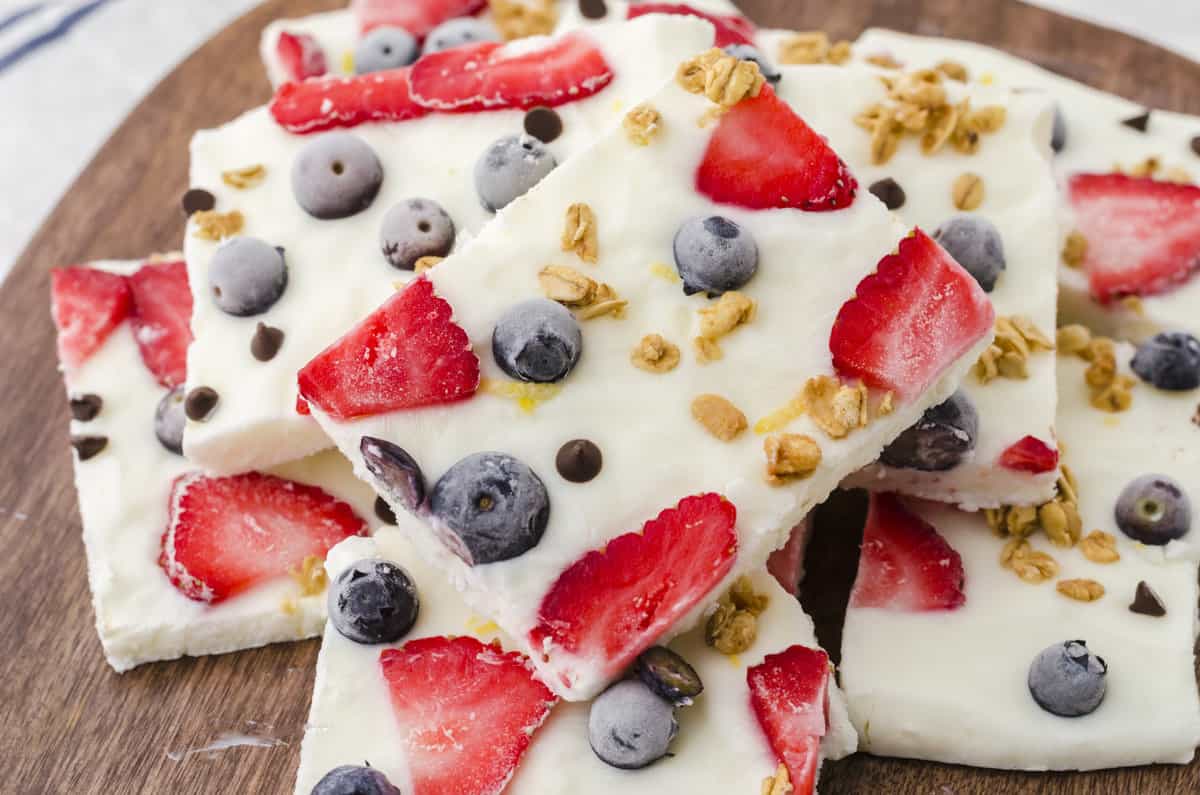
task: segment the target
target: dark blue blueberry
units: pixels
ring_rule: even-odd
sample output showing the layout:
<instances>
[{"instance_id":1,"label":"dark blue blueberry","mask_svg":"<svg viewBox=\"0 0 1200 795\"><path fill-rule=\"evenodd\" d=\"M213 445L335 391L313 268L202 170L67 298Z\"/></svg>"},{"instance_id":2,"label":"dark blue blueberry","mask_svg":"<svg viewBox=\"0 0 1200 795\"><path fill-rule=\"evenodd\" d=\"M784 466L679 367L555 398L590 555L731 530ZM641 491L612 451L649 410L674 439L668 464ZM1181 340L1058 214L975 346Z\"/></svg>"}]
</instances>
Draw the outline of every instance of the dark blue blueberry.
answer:
<instances>
[{"instance_id":1,"label":"dark blue blueberry","mask_svg":"<svg viewBox=\"0 0 1200 795\"><path fill-rule=\"evenodd\" d=\"M451 218L441 205L431 199L413 198L401 202L391 208L385 215L381 224L380 241L382 252L391 265L402 270L413 270L418 259L427 256L445 257L452 251L456 236L455 226Z\"/></svg>"},{"instance_id":2,"label":"dark blue blueberry","mask_svg":"<svg viewBox=\"0 0 1200 795\"><path fill-rule=\"evenodd\" d=\"M494 328L492 345L495 361L505 373L518 380L537 383L552 383L564 379L576 365L582 353L583 345L582 331L576 318L562 305L547 299L530 299L514 306L501 317Z\"/></svg>"},{"instance_id":3,"label":"dark blue blueberry","mask_svg":"<svg viewBox=\"0 0 1200 795\"><path fill-rule=\"evenodd\" d=\"M673 245L676 268L684 284L685 293L707 292L711 296L738 289L746 284L756 273L758 265L758 250L755 242L745 230L732 220L719 216L710 216L703 218L694 218L685 222L676 233Z\"/></svg>"},{"instance_id":4,"label":"dark blue blueberry","mask_svg":"<svg viewBox=\"0 0 1200 795\"><path fill-rule=\"evenodd\" d=\"M209 268L209 283L216 306L227 314L241 317L261 314L271 308L281 297L288 283L288 273L283 250L254 237L237 236L220 245L212 257Z\"/></svg>"},{"instance_id":5,"label":"dark blue blueberry","mask_svg":"<svg viewBox=\"0 0 1200 795\"><path fill-rule=\"evenodd\" d=\"M1149 545L1164 545L1187 534L1191 524L1191 510L1190 499L1178 482L1165 475L1150 474L1139 477L1128 484L1119 495L1114 511L1116 523L1123 533L1133 539Z\"/></svg>"},{"instance_id":6,"label":"dark blue blueberry","mask_svg":"<svg viewBox=\"0 0 1200 795\"><path fill-rule=\"evenodd\" d=\"M1028 674L1028 688L1035 701L1043 710L1062 717L1076 717L1089 714L1099 706L1105 696L1107 666L1103 659L1089 652L1085 641L1074 640L1051 646L1039 653L1031 665Z\"/></svg>"},{"instance_id":7,"label":"dark blue blueberry","mask_svg":"<svg viewBox=\"0 0 1200 795\"><path fill-rule=\"evenodd\" d=\"M703 684L695 669L679 655L670 649L662 646L655 646L648 649L639 656L635 664L635 670L640 680L659 696L677 706L690 705L703 690Z\"/></svg>"},{"instance_id":8,"label":"dark blue blueberry","mask_svg":"<svg viewBox=\"0 0 1200 795\"><path fill-rule=\"evenodd\" d=\"M1174 391L1187 391L1200 387L1200 341L1193 335L1182 332L1159 333L1140 346L1131 362L1131 368L1144 381L1160 389Z\"/></svg>"},{"instance_id":9,"label":"dark blue blueberry","mask_svg":"<svg viewBox=\"0 0 1200 795\"><path fill-rule=\"evenodd\" d=\"M369 767L347 765L334 768L322 778L312 790L310 795L402 795L401 790L389 782L381 772Z\"/></svg>"},{"instance_id":10,"label":"dark blue blueberry","mask_svg":"<svg viewBox=\"0 0 1200 795\"><path fill-rule=\"evenodd\" d=\"M925 471L946 471L959 465L975 447L979 423L977 411L963 392L957 391L946 401L927 410L916 424L907 429L882 451L881 460L887 466Z\"/></svg>"},{"instance_id":11,"label":"dark blue blueberry","mask_svg":"<svg viewBox=\"0 0 1200 795\"><path fill-rule=\"evenodd\" d=\"M443 22L431 31L425 39L423 54L428 54L479 42L500 40L495 28L484 20L474 17L460 17Z\"/></svg>"},{"instance_id":12,"label":"dark blue blueberry","mask_svg":"<svg viewBox=\"0 0 1200 795\"><path fill-rule=\"evenodd\" d=\"M483 206L490 211L500 210L535 186L556 167L558 161L543 142L529 135L523 134L504 137L491 144L476 163L474 171L475 186Z\"/></svg>"},{"instance_id":13,"label":"dark blue blueberry","mask_svg":"<svg viewBox=\"0 0 1200 795\"><path fill-rule=\"evenodd\" d=\"M324 220L340 219L357 214L370 206L379 192L384 176L383 167L373 148L355 135L343 132L325 133L308 143L301 149L293 162L291 180L294 197L303 209L312 216Z\"/></svg>"},{"instance_id":14,"label":"dark blue blueberry","mask_svg":"<svg viewBox=\"0 0 1200 795\"><path fill-rule=\"evenodd\" d=\"M407 451L388 441L364 435L360 441L360 451L367 468L375 478L377 489L386 492L393 502L402 504L409 512L416 512L424 502L426 490L423 474L418 464Z\"/></svg>"},{"instance_id":15,"label":"dark blue blueberry","mask_svg":"<svg viewBox=\"0 0 1200 795\"><path fill-rule=\"evenodd\" d=\"M415 584L404 570L390 562L378 559L364 559L354 563L341 572L330 585L328 596L328 610L330 621L340 634L352 641L362 644L394 643L408 633L416 621L419 611L419 600Z\"/></svg>"},{"instance_id":16,"label":"dark blue blueberry","mask_svg":"<svg viewBox=\"0 0 1200 795\"><path fill-rule=\"evenodd\" d=\"M1059 153L1065 148L1068 138L1068 133L1066 119L1061 107L1058 103L1055 103L1053 121L1051 141L1051 146L1054 152Z\"/></svg>"},{"instance_id":17,"label":"dark blue blueberry","mask_svg":"<svg viewBox=\"0 0 1200 795\"><path fill-rule=\"evenodd\" d=\"M748 44L729 44L724 47L725 52L740 60L754 62L759 66L759 70L766 82L776 84L782 79L782 75L778 68L766 58L764 54L758 48Z\"/></svg>"},{"instance_id":18,"label":"dark blue blueberry","mask_svg":"<svg viewBox=\"0 0 1200 795\"><path fill-rule=\"evenodd\" d=\"M943 223L934 234L934 239L966 270L976 279L985 292L992 292L1000 275L1007 267L1002 238L997 228L985 218L975 215L958 215Z\"/></svg>"},{"instance_id":19,"label":"dark blue blueberry","mask_svg":"<svg viewBox=\"0 0 1200 795\"><path fill-rule=\"evenodd\" d=\"M589 743L594 752L602 761L616 768L627 769L644 768L666 755L678 731L674 706L659 696L640 680L624 680L613 685L594 700L590 708L588 724Z\"/></svg>"},{"instance_id":20,"label":"dark blue blueberry","mask_svg":"<svg viewBox=\"0 0 1200 795\"><path fill-rule=\"evenodd\" d=\"M165 449L173 453L183 455L183 438L186 419L184 403L187 388L183 385L178 385L163 396L156 408L154 420L154 428L156 436Z\"/></svg>"},{"instance_id":21,"label":"dark blue blueberry","mask_svg":"<svg viewBox=\"0 0 1200 795\"><path fill-rule=\"evenodd\" d=\"M408 65L415 61L420 53L417 41L408 31L399 27L383 26L375 28L361 38L354 52L354 66L356 74L362 74L400 68Z\"/></svg>"},{"instance_id":22,"label":"dark blue blueberry","mask_svg":"<svg viewBox=\"0 0 1200 795\"><path fill-rule=\"evenodd\" d=\"M496 452L484 452L469 456L456 463L435 483L430 495L430 509L437 522L444 543L469 565L479 565L511 559L520 556L538 544L547 526L550 510L549 496L541 479L526 465L512 456Z\"/></svg>"}]
</instances>

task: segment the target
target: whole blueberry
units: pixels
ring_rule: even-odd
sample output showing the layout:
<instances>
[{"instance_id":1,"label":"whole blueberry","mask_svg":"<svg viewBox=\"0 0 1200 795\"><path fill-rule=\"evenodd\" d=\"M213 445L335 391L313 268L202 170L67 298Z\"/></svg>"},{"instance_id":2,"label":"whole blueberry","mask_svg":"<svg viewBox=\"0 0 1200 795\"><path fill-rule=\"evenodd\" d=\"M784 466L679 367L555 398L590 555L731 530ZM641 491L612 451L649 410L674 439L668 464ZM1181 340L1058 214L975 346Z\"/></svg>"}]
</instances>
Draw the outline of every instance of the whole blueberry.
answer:
<instances>
[{"instance_id":1,"label":"whole blueberry","mask_svg":"<svg viewBox=\"0 0 1200 795\"><path fill-rule=\"evenodd\" d=\"M964 214L950 218L935 231L934 238L961 266L973 276L985 292L992 292L1000 275L1007 267L1002 238L997 228L988 220L981 216Z\"/></svg>"},{"instance_id":2,"label":"whole blueberry","mask_svg":"<svg viewBox=\"0 0 1200 795\"><path fill-rule=\"evenodd\" d=\"M691 219L682 224L674 237L673 248L676 268L684 284L684 293L706 292L714 296L744 286L756 273L758 265L758 251L756 243L744 229L733 221L720 215Z\"/></svg>"},{"instance_id":3,"label":"whole blueberry","mask_svg":"<svg viewBox=\"0 0 1200 795\"><path fill-rule=\"evenodd\" d=\"M455 464L434 484L430 496L430 509L443 531L443 542L469 565L479 565L511 559L520 556L538 544L547 526L550 510L549 496L541 479L525 464L512 456L496 452L483 452L466 457Z\"/></svg>"},{"instance_id":4,"label":"whole blueberry","mask_svg":"<svg viewBox=\"0 0 1200 795\"><path fill-rule=\"evenodd\" d=\"M1191 524L1191 510L1190 499L1178 482L1166 475L1150 474L1135 479L1124 488L1118 497L1114 512L1116 523L1123 533L1133 539L1149 545L1164 545L1187 534Z\"/></svg>"},{"instance_id":5,"label":"whole blueberry","mask_svg":"<svg viewBox=\"0 0 1200 795\"><path fill-rule=\"evenodd\" d=\"M635 671L639 679L660 697L677 706L690 705L703 690L703 684L695 669L679 655L667 647L653 646L640 655L635 664Z\"/></svg>"},{"instance_id":6,"label":"whole blueberry","mask_svg":"<svg viewBox=\"0 0 1200 795\"><path fill-rule=\"evenodd\" d=\"M964 393L959 390L944 402L928 409L917 423L906 430L882 451L880 460L887 466L933 472L952 469L960 464L974 448L978 435L979 420L977 411Z\"/></svg>"},{"instance_id":7,"label":"whole blueberry","mask_svg":"<svg viewBox=\"0 0 1200 795\"><path fill-rule=\"evenodd\" d=\"M483 41L499 41L499 35L495 28L484 20L474 17L459 17L442 23L433 29L426 37L422 54L428 54Z\"/></svg>"},{"instance_id":8,"label":"whole blueberry","mask_svg":"<svg viewBox=\"0 0 1200 795\"><path fill-rule=\"evenodd\" d=\"M590 707L588 723L589 742L594 753L607 764L622 769L637 769L645 767L665 756L678 731L674 706L659 696L640 680L625 680L614 684L594 700Z\"/></svg>"},{"instance_id":9,"label":"whole blueberry","mask_svg":"<svg viewBox=\"0 0 1200 795\"><path fill-rule=\"evenodd\" d=\"M182 455L182 449L184 430L186 423L186 415L184 409L184 401L186 394L186 386L181 384L175 387L165 394L156 407L154 419L154 428L156 436L165 449L173 453Z\"/></svg>"},{"instance_id":10,"label":"whole blueberry","mask_svg":"<svg viewBox=\"0 0 1200 795\"><path fill-rule=\"evenodd\" d=\"M341 635L359 644L377 644L397 641L410 631L419 614L419 600L415 584L405 571L391 562L379 559L363 559L346 568L331 583L327 598L330 621Z\"/></svg>"},{"instance_id":11,"label":"whole blueberry","mask_svg":"<svg viewBox=\"0 0 1200 795\"><path fill-rule=\"evenodd\" d=\"M1091 654L1083 640L1073 640L1047 647L1034 658L1028 673L1028 688L1033 698L1042 709L1060 717L1077 717L1091 713L1099 706L1105 696L1107 665L1101 657Z\"/></svg>"},{"instance_id":12,"label":"whole blueberry","mask_svg":"<svg viewBox=\"0 0 1200 795\"><path fill-rule=\"evenodd\" d=\"M383 167L373 148L357 136L342 131L324 134L308 143L300 151L292 164L291 183L295 199L307 213L321 220L340 219L354 215L368 208L377 196L384 177Z\"/></svg>"},{"instance_id":13,"label":"whole blueberry","mask_svg":"<svg viewBox=\"0 0 1200 795\"><path fill-rule=\"evenodd\" d=\"M361 38L354 51L354 66L356 74L361 74L400 68L408 65L415 61L420 53L417 41L408 31L399 27L383 26L375 28Z\"/></svg>"},{"instance_id":14,"label":"whole blueberry","mask_svg":"<svg viewBox=\"0 0 1200 795\"><path fill-rule=\"evenodd\" d=\"M724 47L724 51L728 54L743 61L748 61L758 64L760 72L767 83L776 84L782 79L782 74L776 66L768 60L762 52L757 47L747 44L729 44Z\"/></svg>"},{"instance_id":15,"label":"whole blueberry","mask_svg":"<svg viewBox=\"0 0 1200 795\"><path fill-rule=\"evenodd\" d=\"M1187 391L1200 387L1200 341L1193 335L1182 332L1159 333L1140 346L1131 362L1131 368L1144 381L1160 389L1174 391Z\"/></svg>"},{"instance_id":16,"label":"whole blueberry","mask_svg":"<svg viewBox=\"0 0 1200 795\"><path fill-rule=\"evenodd\" d=\"M1057 153L1062 151L1067 144L1068 134L1066 119L1061 107L1058 103L1054 103L1054 110L1051 143L1052 150Z\"/></svg>"},{"instance_id":17,"label":"whole blueberry","mask_svg":"<svg viewBox=\"0 0 1200 795\"><path fill-rule=\"evenodd\" d=\"M493 332L492 347L495 360L502 370L512 377L522 381L538 383L550 383L559 381L566 377L578 362L583 350L582 332L578 321L565 307L548 299L530 299L513 306L498 321Z\"/></svg>"},{"instance_id":18,"label":"whole blueberry","mask_svg":"<svg viewBox=\"0 0 1200 795\"><path fill-rule=\"evenodd\" d=\"M455 225L449 215L440 204L430 199L413 198L402 201L391 208L385 215L381 224L380 241L382 252L391 265L402 270L413 270L418 259L427 256L446 257L453 247L456 235Z\"/></svg>"},{"instance_id":19,"label":"whole blueberry","mask_svg":"<svg viewBox=\"0 0 1200 795\"><path fill-rule=\"evenodd\" d=\"M424 502L426 490L424 476L418 464L409 453L402 448L386 440L364 435L360 441L360 449L365 465L374 477L378 489L386 492L393 502L399 502L411 512L416 512Z\"/></svg>"},{"instance_id":20,"label":"whole blueberry","mask_svg":"<svg viewBox=\"0 0 1200 795\"><path fill-rule=\"evenodd\" d=\"M401 790L389 782L384 774L370 767L347 765L331 769L312 789L311 795L402 795Z\"/></svg>"},{"instance_id":21,"label":"whole blueberry","mask_svg":"<svg viewBox=\"0 0 1200 795\"><path fill-rule=\"evenodd\" d=\"M288 273L283 250L254 237L239 236L230 239L218 247L211 260L208 277L211 291L217 307L227 314L241 317L261 314L271 308L281 297L288 283Z\"/></svg>"},{"instance_id":22,"label":"whole blueberry","mask_svg":"<svg viewBox=\"0 0 1200 795\"><path fill-rule=\"evenodd\" d=\"M523 134L503 137L490 145L476 163L474 170L475 186L483 206L490 211L500 210L535 186L557 166L557 160L544 143L529 135Z\"/></svg>"}]
</instances>

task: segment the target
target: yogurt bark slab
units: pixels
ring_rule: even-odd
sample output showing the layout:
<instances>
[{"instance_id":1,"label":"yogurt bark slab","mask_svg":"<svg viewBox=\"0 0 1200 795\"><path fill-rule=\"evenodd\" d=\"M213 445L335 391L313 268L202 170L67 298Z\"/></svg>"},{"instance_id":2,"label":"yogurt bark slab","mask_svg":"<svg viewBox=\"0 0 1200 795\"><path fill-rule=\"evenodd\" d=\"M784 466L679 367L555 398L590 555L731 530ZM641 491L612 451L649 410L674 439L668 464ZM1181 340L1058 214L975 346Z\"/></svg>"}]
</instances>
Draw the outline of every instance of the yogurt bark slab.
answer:
<instances>
[{"instance_id":1,"label":"yogurt bark slab","mask_svg":"<svg viewBox=\"0 0 1200 795\"><path fill-rule=\"evenodd\" d=\"M884 579L863 563L848 609L842 646L842 684L865 751L881 754L1005 769L1092 769L1166 762L1187 763L1200 742L1200 701L1197 699L1193 647L1197 631L1197 549L1194 527L1165 545L1144 543L1122 531L1122 511L1170 517L1182 500L1197 500L1200 428L1194 423L1200 391L1165 392L1130 376L1127 364L1134 350L1119 344L1089 361L1070 353L1059 356L1060 408L1057 429L1066 452L1064 474L1073 471L1057 503L1075 499L1082 523L1068 529L1055 530L1054 517L995 511L988 518L929 503L913 503L904 510L909 525L915 520L927 523L926 543L939 551L926 557L966 578L958 600L909 600L906 610L871 587ZM1069 641L1082 640L1106 665L1103 701L1089 714L1060 718L1034 700L1028 679L1036 655ZM917 549L895 542L895 519L889 528L887 504L898 505L897 497L874 496L863 559L885 560ZM1180 487L1172 496L1161 490L1142 492L1152 501L1117 508L1130 484L1146 475L1165 476ZM1105 405L1102 390L1090 385L1106 370L1120 392L1132 386L1132 407L1115 414L1095 407ZM928 534L940 535L941 547L928 541Z\"/></svg>"},{"instance_id":2,"label":"yogurt bark slab","mask_svg":"<svg viewBox=\"0 0 1200 795\"><path fill-rule=\"evenodd\" d=\"M694 704L678 709L679 731L668 756L640 770L622 770L604 763L588 746L589 703L558 703L535 731L527 751L514 762L506 794L639 793L709 789L722 792L757 792L763 780L775 772L779 761L752 708L747 674L769 656L799 645L819 655L811 623L798 604L764 572L750 578L755 590L769 598L768 606L758 617L758 635L751 649L733 658L706 645L701 629L679 638L671 647L694 667L705 688ZM302 746L295 793L307 795L321 778L337 766L370 764L404 792L421 792L428 783L419 771L430 764L426 759L412 762L411 723L392 709L387 681L381 671L381 651L433 636L462 636L511 649L515 646L493 625L468 609L441 573L426 564L409 544L406 534L420 531L412 518L400 517L401 528L384 530L369 539L352 539L330 552L330 577L364 559L384 559L401 567L415 584L421 609L413 629L397 644L376 645L353 642L329 623L318 660L312 705ZM819 758L839 759L855 750L857 738L847 719L840 693L830 674ZM444 764L470 770L480 762L456 757L447 749ZM454 792L473 795L479 790L472 783L456 780ZM495 728L484 724L477 728L500 741Z\"/></svg>"},{"instance_id":3,"label":"yogurt bark slab","mask_svg":"<svg viewBox=\"0 0 1200 795\"><path fill-rule=\"evenodd\" d=\"M226 652L317 635L326 616L319 561L332 542L368 529L374 496L355 478L344 460L332 452L293 463L267 476L256 474L233 479L207 479L159 438L160 431L177 448L182 419L155 420L162 404L173 414L182 410L180 385L190 300L182 261L102 262L55 271L53 292L61 365L73 415L70 427L75 473L96 625L107 660L119 672L149 661ZM281 546L279 554L225 559L204 546L221 538L230 557L248 551L233 534L253 529ZM174 584L162 559L169 548L180 552L174 563L187 566L198 549L213 567L186 589ZM300 509L328 523L317 527L299 518L281 535L275 532ZM205 584L237 593L199 595ZM176 547L163 543L168 529L174 529ZM184 550L185 532L192 550ZM173 568L179 582L183 569Z\"/></svg>"}]
</instances>

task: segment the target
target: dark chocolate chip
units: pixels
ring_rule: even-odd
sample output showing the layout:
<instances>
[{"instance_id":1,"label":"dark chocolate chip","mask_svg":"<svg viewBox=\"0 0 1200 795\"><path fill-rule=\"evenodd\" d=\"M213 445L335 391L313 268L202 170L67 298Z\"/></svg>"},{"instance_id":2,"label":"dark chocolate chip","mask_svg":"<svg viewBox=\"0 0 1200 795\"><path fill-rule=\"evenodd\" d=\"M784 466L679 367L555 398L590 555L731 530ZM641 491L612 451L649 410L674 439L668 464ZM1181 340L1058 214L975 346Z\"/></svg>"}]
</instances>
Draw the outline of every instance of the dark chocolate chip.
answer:
<instances>
[{"instance_id":1,"label":"dark chocolate chip","mask_svg":"<svg viewBox=\"0 0 1200 795\"><path fill-rule=\"evenodd\" d=\"M1129 607L1130 611L1139 614L1155 617L1165 616L1166 610L1161 598L1145 581L1140 581L1136 587L1135 598Z\"/></svg>"},{"instance_id":2,"label":"dark chocolate chip","mask_svg":"<svg viewBox=\"0 0 1200 795\"><path fill-rule=\"evenodd\" d=\"M579 8L581 16L587 19L603 19L607 14L608 10L605 0L579 0Z\"/></svg>"},{"instance_id":3,"label":"dark chocolate chip","mask_svg":"<svg viewBox=\"0 0 1200 795\"><path fill-rule=\"evenodd\" d=\"M383 522L388 525L397 525L397 520L394 512L382 497L377 497L374 504L374 511L377 517Z\"/></svg>"},{"instance_id":4,"label":"dark chocolate chip","mask_svg":"<svg viewBox=\"0 0 1200 795\"><path fill-rule=\"evenodd\" d=\"M88 422L94 419L101 411L103 402L100 396L91 393L70 399L70 409L74 419L81 422Z\"/></svg>"},{"instance_id":5,"label":"dark chocolate chip","mask_svg":"<svg viewBox=\"0 0 1200 795\"><path fill-rule=\"evenodd\" d=\"M558 113L549 107L536 107L529 110L524 116L524 129L527 134L545 143L550 143L559 137L563 130L562 120Z\"/></svg>"},{"instance_id":6,"label":"dark chocolate chip","mask_svg":"<svg viewBox=\"0 0 1200 795\"><path fill-rule=\"evenodd\" d=\"M1191 139L1190 145L1193 152L1198 156L1200 156L1200 133Z\"/></svg>"},{"instance_id":7,"label":"dark chocolate chip","mask_svg":"<svg viewBox=\"0 0 1200 795\"><path fill-rule=\"evenodd\" d=\"M183 196L182 201L183 212L189 217L196 212L207 211L211 210L215 207L216 201L215 196L206 190L198 188L189 189Z\"/></svg>"},{"instance_id":8,"label":"dark chocolate chip","mask_svg":"<svg viewBox=\"0 0 1200 795\"><path fill-rule=\"evenodd\" d=\"M1147 131L1150 119L1151 112L1148 110L1138 115L1122 120L1122 124L1130 128L1143 133Z\"/></svg>"},{"instance_id":9,"label":"dark chocolate chip","mask_svg":"<svg viewBox=\"0 0 1200 795\"><path fill-rule=\"evenodd\" d=\"M250 348L253 357L260 362L266 362L274 358L282 345L285 336L282 330L259 322L254 335L251 341Z\"/></svg>"},{"instance_id":10,"label":"dark chocolate chip","mask_svg":"<svg viewBox=\"0 0 1200 795\"><path fill-rule=\"evenodd\" d=\"M889 177L877 181L870 185L869 192L875 196L890 210L897 210L905 204L906 194L900 185L893 179Z\"/></svg>"},{"instance_id":11,"label":"dark chocolate chip","mask_svg":"<svg viewBox=\"0 0 1200 795\"><path fill-rule=\"evenodd\" d=\"M583 439L577 439L568 442L561 447L556 456L556 466L559 473L563 478L571 482L580 483L588 482L597 476L602 467L602 454L600 450L593 442Z\"/></svg>"},{"instance_id":12,"label":"dark chocolate chip","mask_svg":"<svg viewBox=\"0 0 1200 795\"><path fill-rule=\"evenodd\" d=\"M80 461L86 461L92 458L101 452L106 448L108 442L108 438L104 436L71 436L71 443L78 455Z\"/></svg>"},{"instance_id":13,"label":"dark chocolate chip","mask_svg":"<svg viewBox=\"0 0 1200 795\"><path fill-rule=\"evenodd\" d=\"M219 400L219 395L213 388L201 386L193 389L189 392L185 400L185 412L188 418L195 421L206 421L215 409Z\"/></svg>"}]
</instances>

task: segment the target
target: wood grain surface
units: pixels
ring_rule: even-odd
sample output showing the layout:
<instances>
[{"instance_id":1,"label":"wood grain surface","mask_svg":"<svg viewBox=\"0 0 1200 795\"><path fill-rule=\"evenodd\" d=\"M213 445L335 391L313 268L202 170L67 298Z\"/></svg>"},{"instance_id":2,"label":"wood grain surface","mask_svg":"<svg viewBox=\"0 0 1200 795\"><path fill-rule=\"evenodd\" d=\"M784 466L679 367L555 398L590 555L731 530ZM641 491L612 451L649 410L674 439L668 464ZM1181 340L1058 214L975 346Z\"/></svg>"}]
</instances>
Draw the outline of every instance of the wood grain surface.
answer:
<instances>
[{"instance_id":1,"label":"wood grain surface","mask_svg":"<svg viewBox=\"0 0 1200 795\"><path fill-rule=\"evenodd\" d=\"M265 3L203 46L154 89L106 144L37 234L0 291L0 612L0 793L288 793L292 787L317 649L315 641L210 658L149 665L118 677L105 666L94 631L67 442L67 410L55 364L47 272L51 266L97 258L132 258L181 247L183 220L177 200L186 186L188 140L195 130L219 124L270 96L257 56L258 33L270 19L344 6L344 0L275 0ZM1200 114L1200 65L1132 38L1006 0L743 0L747 13L761 24L802 29L821 28L850 39L869 24L996 45L1070 76L1152 105ZM859 756L825 766L822 790L827 795L880 792L943 795L1030 793L1179 793L1200 791L1200 765L1078 774L1022 775ZM844 494L821 512L822 531L810 551L804 601L818 623L823 642L836 653L841 616L855 566L857 498ZM175 753L204 746L226 733L261 734L287 744L194 754L175 760Z\"/></svg>"}]
</instances>

